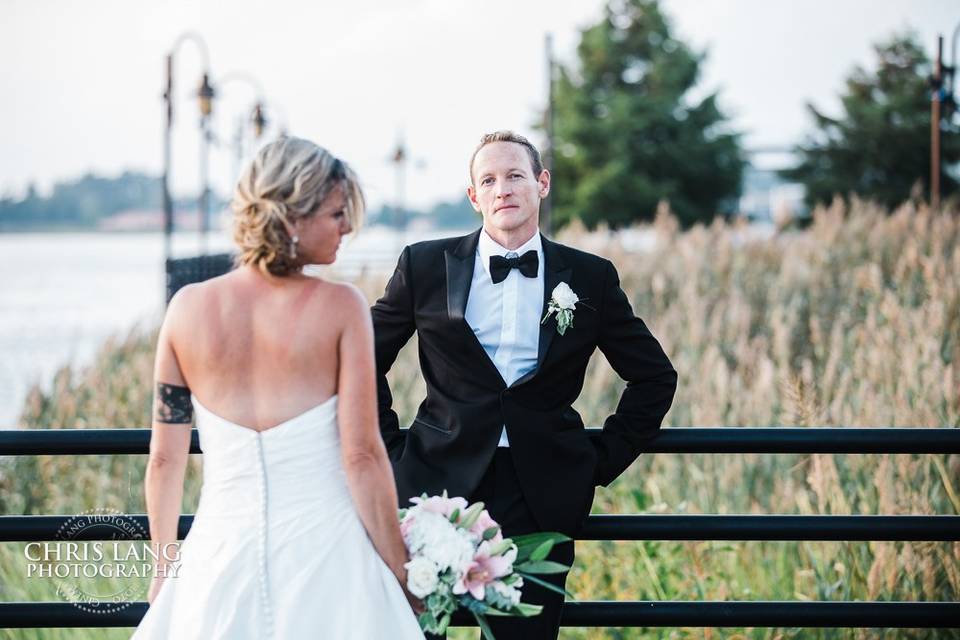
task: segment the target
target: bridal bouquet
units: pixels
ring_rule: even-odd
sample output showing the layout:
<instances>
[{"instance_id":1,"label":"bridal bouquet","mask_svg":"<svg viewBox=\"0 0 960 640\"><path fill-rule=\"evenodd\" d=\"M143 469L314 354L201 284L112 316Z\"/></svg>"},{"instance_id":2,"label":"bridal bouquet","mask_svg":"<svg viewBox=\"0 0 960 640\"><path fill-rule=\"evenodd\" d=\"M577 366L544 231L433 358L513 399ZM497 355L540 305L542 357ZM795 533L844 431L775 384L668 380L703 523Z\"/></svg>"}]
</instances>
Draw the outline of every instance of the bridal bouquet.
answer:
<instances>
[{"instance_id":1,"label":"bridal bouquet","mask_svg":"<svg viewBox=\"0 0 960 640\"><path fill-rule=\"evenodd\" d=\"M452 614L460 607L472 612L486 638L494 640L486 618L490 615L521 616L538 615L543 607L521 602L521 588L526 580L560 593L568 592L535 576L567 571L569 567L545 559L555 544L571 539L558 533L538 533L504 539L498 526L480 502L470 505L462 497L449 497L445 493L441 496L411 498L414 506L399 511L402 533L411 558L407 565L407 590L424 602L425 610L419 617L420 626L426 633L443 634L450 623Z\"/></svg>"}]
</instances>

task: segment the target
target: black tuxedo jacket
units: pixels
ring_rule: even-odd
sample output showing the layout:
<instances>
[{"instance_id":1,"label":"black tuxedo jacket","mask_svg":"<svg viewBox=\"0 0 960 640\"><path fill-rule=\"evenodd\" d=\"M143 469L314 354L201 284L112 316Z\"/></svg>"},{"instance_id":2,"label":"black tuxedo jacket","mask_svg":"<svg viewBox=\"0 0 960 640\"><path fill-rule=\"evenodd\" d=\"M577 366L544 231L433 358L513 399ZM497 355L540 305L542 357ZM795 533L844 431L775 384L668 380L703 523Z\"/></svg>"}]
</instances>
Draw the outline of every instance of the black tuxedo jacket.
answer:
<instances>
[{"instance_id":1,"label":"black tuxedo jacket","mask_svg":"<svg viewBox=\"0 0 960 640\"><path fill-rule=\"evenodd\" d=\"M610 484L643 452L645 442L656 433L673 399L678 375L643 321L635 316L611 261L542 238L544 261L544 305L541 320L554 287L565 281L582 301L575 306L573 326L562 336L557 333L555 315L540 327L537 367L508 387L464 318L480 230L467 236L416 243L404 249L382 298L372 308L375 337L380 428L394 468L401 506L407 506L411 496L443 492L469 498L490 463L505 424L523 494L542 529L575 534L591 507L595 486ZM606 419L599 443L591 443L579 414L571 406L582 390L587 363L597 347L627 384L615 413ZM416 330L418 334L419 362L428 392L406 437L399 426L386 376L398 353Z\"/></svg>"}]
</instances>

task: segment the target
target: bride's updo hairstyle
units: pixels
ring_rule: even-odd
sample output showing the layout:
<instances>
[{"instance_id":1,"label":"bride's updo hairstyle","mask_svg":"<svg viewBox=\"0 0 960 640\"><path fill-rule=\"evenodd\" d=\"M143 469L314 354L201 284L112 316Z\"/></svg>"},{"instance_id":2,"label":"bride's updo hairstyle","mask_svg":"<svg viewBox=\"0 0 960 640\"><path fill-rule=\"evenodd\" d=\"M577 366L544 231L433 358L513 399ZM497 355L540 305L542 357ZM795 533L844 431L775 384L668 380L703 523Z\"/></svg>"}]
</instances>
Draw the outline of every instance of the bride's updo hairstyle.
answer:
<instances>
[{"instance_id":1,"label":"bride's updo hairstyle","mask_svg":"<svg viewBox=\"0 0 960 640\"><path fill-rule=\"evenodd\" d=\"M285 276L300 270L304 264L297 258L296 235L291 233L295 221L313 215L335 188L342 187L345 201L345 214L353 230L359 228L364 208L364 198L354 172L343 162L318 145L300 138L283 136L263 147L240 177L231 205L234 212L234 240L239 249L236 265L255 265L264 275Z\"/></svg>"}]
</instances>

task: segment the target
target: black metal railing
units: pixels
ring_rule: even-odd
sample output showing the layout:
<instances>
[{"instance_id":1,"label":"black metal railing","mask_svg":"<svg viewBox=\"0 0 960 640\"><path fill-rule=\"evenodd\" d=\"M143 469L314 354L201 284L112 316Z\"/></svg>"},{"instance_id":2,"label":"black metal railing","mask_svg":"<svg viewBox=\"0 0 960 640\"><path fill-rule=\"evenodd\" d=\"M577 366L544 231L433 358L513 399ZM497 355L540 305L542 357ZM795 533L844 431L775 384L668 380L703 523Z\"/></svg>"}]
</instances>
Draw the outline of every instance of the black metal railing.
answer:
<instances>
[{"instance_id":1,"label":"black metal railing","mask_svg":"<svg viewBox=\"0 0 960 640\"><path fill-rule=\"evenodd\" d=\"M639 601L630 602L583 601L564 604L562 626L650 627L665 626L702 627L844 627L960 628L960 602L805 602L789 601L727 602ZM818 515L642 515L590 515L578 540L637 540L946 541L960 541L960 516L941 515L907 516L864 515L848 516ZM664 428L645 448L650 453L902 453L937 454L960 453L960 429L894 428ZM146 454L149 446L150 429L0 430L0 455ZM69 603L0 602L0 628L57 627L134 627L146 610L146 603L136 603L110 614L83 611ZM53 541L69 516L39 515L35 516L0 516L0 541ZM186 536L193 516L183 515L179 524L179 537ZM138 514L129 516L146 530L146 515ZM70 538L77 541L96 539L96 531ZM469 616L455 616L454 625L471 625ZM195 429L190 452L201 453ZM599 429L589 429L591 437L598 437Z\"/></svg>"},{"instance_id":2,"label":"black metal railing","mask_svg":"<svg viewBox=\"0 0 960 640\"><path fill-rule=\"evenodd\" d=\"M165 265L166 279L165 299L168 304L175 293L185 285L204 281L224 274L230 271L234 265L234 255L225 253L223 254L214 254L183 258L168 258Z\"/></svg>"}]
</instances>

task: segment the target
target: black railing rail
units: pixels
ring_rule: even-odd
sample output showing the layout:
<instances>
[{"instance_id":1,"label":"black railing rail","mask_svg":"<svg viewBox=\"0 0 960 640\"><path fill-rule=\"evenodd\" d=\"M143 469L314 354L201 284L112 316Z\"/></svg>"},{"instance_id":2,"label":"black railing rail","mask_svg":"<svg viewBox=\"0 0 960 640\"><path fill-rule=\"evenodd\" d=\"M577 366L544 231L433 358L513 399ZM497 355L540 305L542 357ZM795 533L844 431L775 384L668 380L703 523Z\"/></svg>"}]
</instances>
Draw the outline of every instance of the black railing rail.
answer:
<instances>
[{"instance_id":1,"label":"black railing rail","mask_svg":"<svg viewBox=\"0 0 960 640\"><path fill-rule=\"evenodd\" d=\"M165 266L166 276L166 302L169 303L173 296L179 289L188 284L202 282L229 272L234 267L234 255L227 253L222 254L212 254L181 258L167 258Z\"/></svg>"},{"instance_id":2,"label":"black railing rail","mask_svg":"<svg viewBox=\"0 0 960 640\"><path fill-rule=\"evenodd\" d=\"M960 541L960 516L936 515L932 516L826 515L683 515L640 514L636 515L591 515L577 536L577 540L731 540L796 541ZM0 516L0 542L56 541L58 534L73 516L61 515L35 515L31 516ZM104 530L91 527L71 534L70 541L104 540ZM193 515L181 515L178 528L178 537L183 540L192 525ZM147 515L129 514L122 517L133 521L144 531L148 530ZM134 539L112 529L108 532L110 540Z\"/></svg>"},{"instance_id":3,"label":"black railing rail","mask_svg":"<svg viewBox=\"0 0 960 640\"><path fill-rule=\"evenodd\" d=\"M700 428L661 428L643 448L648 453L759 453L782 454L794 453L929 454L960 453L960 429L948 428L748 428L744 427ZM0 456L35 455L148 454L150 430L145 428L116 429L112 428L85 428L81 429L0 429ZM190 453L201 453L197 431L193 429ZM587 431L591 438L599 437L600 429L590 427Z\"/></svg>"},{"instance_id":4,"label":"black railing rail","mask_svg":"<svg viewBox=\"0 0 960 640\"><path fill-rule=\"evenodd\" d=\"M564 603L561 626L570 627L767 627L947 628L956 627L960 618L960 603L934 602L809 602L787 601L581 601ZM136 602L118 612L104 613L82 610L68 603L13 602L0 604L0 624L7 628L104 627L134 627L146 612L146 602ZM459 611L453 618L453 626L476 626L471 617Z\"/></svg>"},{"instance_id":5,"label":"black railing rail","mask_svg":"<svg viewBox=\"0 0 960 640\"><path fill-rule=\"evenodd\" d=\"M560 623L567 627L839 627L960 628L960 603L955 602L639 601L566 602ZM806 540L853 541L889 540L960 541L960 515L682 515L590 515L578 540ZM960 428L726 428L665 428L652 437L643 450L650 453L838 453L941 454L960 453ZM149 447L150 429L0 429L0 456L36 455L146 454ZM0 628L135 627L148 607L141 601L110 613L85 610L65 602L0 602ZM69 516L39 515L35 516L0 516L0 541L53 541ZM179 536L184 538L192 523L192 516L184 515L179 522ZM456 626L472 626L470 617L459 614L453 618ZM196 429L192 435L191 453L201 453ZM95 529L77 535L76 540L97 539ZM146 529L146 515L128 515ZM591 438L596 438L600 429L588 429Z\"/></svg>"}]
</instances>

